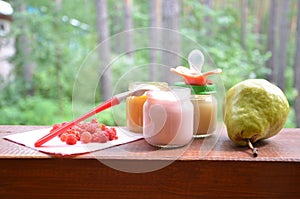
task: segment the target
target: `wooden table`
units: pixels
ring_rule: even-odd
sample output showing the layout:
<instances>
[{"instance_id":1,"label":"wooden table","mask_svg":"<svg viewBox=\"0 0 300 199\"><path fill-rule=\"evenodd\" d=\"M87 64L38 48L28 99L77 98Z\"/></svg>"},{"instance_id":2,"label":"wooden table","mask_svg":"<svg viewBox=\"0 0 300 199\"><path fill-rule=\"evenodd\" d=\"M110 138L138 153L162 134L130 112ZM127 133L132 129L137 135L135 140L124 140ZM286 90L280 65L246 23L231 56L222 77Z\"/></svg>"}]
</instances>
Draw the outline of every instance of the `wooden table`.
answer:
<instances>
[{"instance_id":1,"label":"wooden table","mask_svg":"<svg viewBox=\"0 0 300 199\"><path fill-rule=\"evenodd\" d=\"M210 138L194 140L188 147L179 149L159 150L148 145L145 141L141 140L120 146L84 155L61 157L54 157L2 139L6 135L46 127L44 126L0 126L0 199L17 198L144 198L266 198L300 198L300 129L284 129L277 136L255 145L260 149L258 158L253 158L249 149L235 146L227 137L225 130ZM151 172L144 172L151 169L155 170Z\"/></svg>"}]
</instances>

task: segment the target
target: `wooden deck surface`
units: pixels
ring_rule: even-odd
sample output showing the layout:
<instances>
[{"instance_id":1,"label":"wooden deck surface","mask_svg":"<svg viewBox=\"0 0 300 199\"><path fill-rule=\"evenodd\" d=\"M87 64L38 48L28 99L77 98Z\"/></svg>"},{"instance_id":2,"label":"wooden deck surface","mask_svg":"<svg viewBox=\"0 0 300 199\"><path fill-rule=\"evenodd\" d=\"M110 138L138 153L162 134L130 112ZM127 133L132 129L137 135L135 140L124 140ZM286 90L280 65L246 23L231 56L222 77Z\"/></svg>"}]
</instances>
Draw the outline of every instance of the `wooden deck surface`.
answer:
<instances>
[{"instance_id":1,"label":"wooden deck surface","mask_svg":"<svg viewBox=\"0 0 300 199\"><path fill-rule=\"evenodd\" d=\"M0 126L0 198L125 198L248 198L300 198L300 129L284 129L275 137L258 143L254 145L260 149L258 158L253 158L250 150L246 147L237 147L229 140L224 129L218 132L215 136L204 139L196 139L189 145L183 148L162 150L152 147L142 140L92 153L74 156L53 156L1 139L6 135L42 128L46 126Z\"/></svg>"}]
</instances>

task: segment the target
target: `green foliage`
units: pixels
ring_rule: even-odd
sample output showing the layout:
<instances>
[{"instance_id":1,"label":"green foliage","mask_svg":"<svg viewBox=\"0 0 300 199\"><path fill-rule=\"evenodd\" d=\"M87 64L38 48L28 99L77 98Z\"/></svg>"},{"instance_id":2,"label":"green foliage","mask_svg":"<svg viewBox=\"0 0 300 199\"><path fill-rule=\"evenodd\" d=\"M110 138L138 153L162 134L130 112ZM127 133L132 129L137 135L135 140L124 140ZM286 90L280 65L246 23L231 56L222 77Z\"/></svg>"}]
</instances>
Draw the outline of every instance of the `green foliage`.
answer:
<instances>
[{"instance_id":1,"label":"green foliage","mask_svg":"<svg viewBox=\"0 0 300 199\"><path fill-rule=\"evenodd\" d=\"M106 110L102 112L97 115L96 117L100 123L107 124L105 125L111 126L115 126L116 124L114 118L114 116L111 110Z\"/></svg>"},{"instance_id":2,"label":"green foliage","mask_svg":"<svg viewBox=\"0 0 300 199\"><path fill-rule=\"evenodd\" d=\"M82 0L76 0L71 3L63 0L60 10L54 1L33 1L29 0L25 2L17 0L10 1L15 8L14 21L12 29L12 33L17 39L17 50L16 54L11 61L15 66L15 79L1 91L0 100L0 111L1 109L0 123L5 124L42 124L47 125L67 120L70 120L72 92L77 70L95 42L95 15L87 15L86 12L95 12L94 2L89 1L84 5L84 9L77 9L78 4L82 4ZM35 72L32 80L30 84L25 82L23 73L24 69L25 59L35 64ZM29 57L25 57L22 53L23 47L18 41L24 34L30 42L30 52ZM26 3L26 8L25 12L19 12L17 8ZM28 96L27 91L33 86L34 92L34 97Z\"/></svg>"},{"instance_id":3,"label":"green foliage","mask_svg":"<svg viewBox=\"0 0 300 199\"><path fill-rule=\"evenodd\" d=\"M231 8L227 8L222 10L212 10L194 1L186 1L187 5L196 9L191 9L191 13L187 21L187 30L184 29L184 33L188 33L190 38L195 38L198 43L206 50L214 62L216 67L223 69L222 77L226 89L243 80L250 78L263 78L268 71L265 66L266 60L270 57L270 53L261 53L262 46L257 42L257 38L252 34L247 34L246 49L243 49L241 42L241 35L240 26L241 22L237 12ZM205 21L205 16L210 18L210 25ZM211 31L209 36L207 31ZM211 24L215 24L212 27Z\"/></svg>"},{"instance_id":4,"label":"green foliage","mask_svg":"<svg viewBox=\"0 0 300 199\"><path fill-rule=\"evenodd\" d=\"M93 67L88 73L96 73L98 64L97 55L86 62L85 58L97 45L95 1L85 1L79 0L63 1L59 9L55 1L49 0L38 1L32 0L23 1L19 0L10 0L15 8L14 24L12 29L14 36L18 39L25 34L30 40L31 51L29 60L35 63L35 73L31 83L25 84L24 75L24 58L21 52L22 46L17 46L17 52L12 61L15 66L15 80L0 91L0 124L32 124L49 125L72 119L73 115L80 114L72 112L73 89L80 67ZM197 0L189 0L181 2L181 21L180 32L202 46L213 60L215 67L223 69L222 79L226 90L238 82L250 78L263 78L266 74L271 72L265 66L265 62L271 55L264 48L266 34L262 35L262 40L258 43L258 36L251 31L256 23L251 12L247 22L246 49L241 46L241 19L239 11L229 6L224 5L223 9L211 9L202 4ZM114 94L126 90L130 81L145 81L149 80L148 73L149 51L143 50L136 52L133 58L123 55L119 55L122 50L118 40L112 40L112 56L114 60L111 66L113 76ZM110 34L114 35L123 31L123 6L122 1L108 1ZM133 20L134 28L147 27L150 23L149 1L134 1L133 8ZM124 115L119 116L116 112L124 112L124 106L119 109L115 109L101 113L96 117L102 122L108 125L124 124ZM293 71L291 67L293 61L294 41L292 46L289 50L289 66L286 73L287 85L286 92L291 106L296 93L293 88ZM286 126L293 127L294 110L292 109ZM26 2L27 10L22 13L16 8ZM27 90L34 86L34 96L28 97ZM99 87L95 95L95 100L98 104L100 98ZM134 38L136 43L145 42L142 38ZM86 104L81 109L87 111L91 108ZM185 66L187 61L182 60ZM91 77L87 72L86 77Z\"/></svg>"},{"instance_id":5,"label":"green foliage","mask_svg":"<svg viewBox=\"0 0 300 199\"><path fill-rule=\"evenodd\" d=\"M62 111L59 105L56 101L49 99L42 98L38 96L28 97L20 100L16 103L9 106L5 106L1 108L0 113L0 124L20 124L43 125L50 125L56 123L58 123L63 120L70 118L70 111L71 105L66 102L62 104Z\"/></svg>"},{"instance_id":6,"label":"green foliage","mask_svg":"<svg viewBox=\"0 0 300 199\"><path fill-rule=\"evenodd\" d=\"M290 106L290 111L286 122L284 127L287 128L294 128L296 127L294 119L295 117L295 110L291 107Z\"/></svg>"}]
</instances>

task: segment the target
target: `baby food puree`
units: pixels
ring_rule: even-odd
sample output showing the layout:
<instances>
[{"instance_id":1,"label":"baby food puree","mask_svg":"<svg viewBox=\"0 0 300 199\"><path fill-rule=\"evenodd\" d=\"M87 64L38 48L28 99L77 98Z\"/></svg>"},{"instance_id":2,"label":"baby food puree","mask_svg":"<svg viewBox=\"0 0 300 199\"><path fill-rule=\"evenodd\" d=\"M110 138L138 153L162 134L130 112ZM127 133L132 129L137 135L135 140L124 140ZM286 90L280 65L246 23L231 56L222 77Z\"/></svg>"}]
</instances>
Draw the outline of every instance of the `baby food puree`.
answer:
<instances>
[{"instance_id":1,"label":"baby food puree","mask_svg":"<svg viewBox=\"0 0 300 199\"><path fill-rule=\"evenodd\" d=\"M183 146L187 144L191 141L193 134L193 116L194 118L193 110L194 112L193 105L190 100L190 89L188 88L173 87L168 91L148 91L146 95L147 99L144 105L143 124L143 134L145 139L149 144L160 147L178 147Z\"/></svg>"},{"instance_id":2,"label":"baby food puree","mask_svg":"<svg viewBox=\"0 0 300 199\"><path fill-rule=\"evenodd\" d=\"M143 106L147 98L145 94L141 96L131 96L127 97L126 102L126 118L127 128L131 131L137 133L142 133L143 129ZM129 85L129 90L139 89L144 88L148 88L152 90L157 90L166 89L168 86L168 84L164 82L134 82Z\"/></svg>"}]
</instances>

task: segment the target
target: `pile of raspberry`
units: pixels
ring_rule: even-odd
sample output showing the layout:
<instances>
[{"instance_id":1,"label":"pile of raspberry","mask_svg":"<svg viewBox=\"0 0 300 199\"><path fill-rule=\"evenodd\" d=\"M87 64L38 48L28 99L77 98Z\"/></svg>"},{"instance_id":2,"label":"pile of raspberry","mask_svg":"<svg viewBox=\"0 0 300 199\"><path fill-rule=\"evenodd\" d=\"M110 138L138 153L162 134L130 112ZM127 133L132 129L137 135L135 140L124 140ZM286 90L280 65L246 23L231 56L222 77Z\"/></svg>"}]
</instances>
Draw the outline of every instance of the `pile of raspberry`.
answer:
<instances>
[{"instance_id":1,"label":"pile of raspberry","mask_svg":"<svg viewBox=\"0 0 300 199\"><path fill-rule=\"evenodd\" d=\"M98 120L94 118L89 122L81 122L69 129L65 132L59 136L61 141L65 142L69 145L73 145L77 143L77 141L79 141L84 144L92 142L101 143L106 143L106 142L118 139L117 132L116 134L116 129L113 127L107 127L107 126L103 124L98 122ZM52 131L56 129L65 124L66 123L61 123L63 124L55 124L51 130Z\"/></svg>"}]
</instances>

